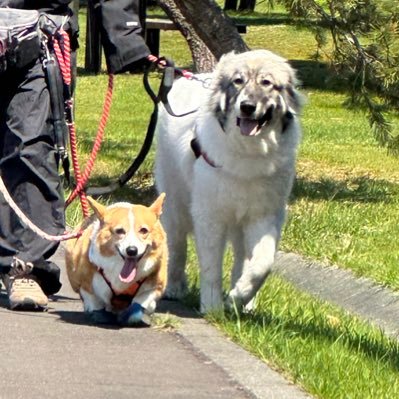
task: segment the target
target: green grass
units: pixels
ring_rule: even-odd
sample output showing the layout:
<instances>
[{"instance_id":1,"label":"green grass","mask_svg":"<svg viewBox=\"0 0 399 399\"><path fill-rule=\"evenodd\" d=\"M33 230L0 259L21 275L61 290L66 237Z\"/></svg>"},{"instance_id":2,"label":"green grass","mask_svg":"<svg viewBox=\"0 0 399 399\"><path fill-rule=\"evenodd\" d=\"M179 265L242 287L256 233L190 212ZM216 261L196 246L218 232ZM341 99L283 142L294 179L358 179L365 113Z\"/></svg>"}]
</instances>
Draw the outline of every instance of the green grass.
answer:
<instances>
[{"instance_id":1,"label":"green grass","mask_svg":"<svg viewBox=\"0 0 399 399\"><path fill-rule=\"evenodd\" d=\"M271 277L258 298L263 306L253 314L244 316L210 315L208 319L219 326L245 348L285 374L289 370L288 378L305 388L314 395L323 398L393 398L399 395L399 381L397 377L399 362L399 345L390 341L378 330L371 330L366 324L331 306L315 300L308 295L297 291L294 287L276 277Z\"/></svg>"},{"instance_id":2,"label":"green grass","mask_svg":"<svg viewBox=\"0 0 399 399\"><path fill-rule=\"evenodd\" d=\"M297 27L280 8L268 13L264 2L260 2L256 13L242 16L233 14L249 25L245 39L251 48L268 48L289 59L296 68L303 83L302 91L307 101L302 114L303 139L298 156L298 176L289 205L289 215L283 234L281 248L324 262L353 270L358 276L365 276L399 291L398 263L399 177L398 160L377 146L364 114L360 111L345 108L346 92L328 89L331 77L324 63L313 59L316 47L312 34L301 26ZM275 276L270 278L260 292L257 307L253 314L239 317L232 315L210 315L209 319L236 341L316 396L322 398L398 398L398 346L379 331L339 309L319 301ZM104 141L90 181L91 185L105 184L115 180L125 171L137 154L144 137L152 106L143 88L141 74L116 76L114 99ZM85 74L83 70L84 40L82 36L79 60L79 75L76 96L76 118L81 165L85 165L96 132L102 109L108 79L104 73L97 76ZM152 150L137 175L126 187L102 199L105 203L120 200L148 203L154 198L152 171L154 155ZM174 59L177 65L190 68L192 64L186 43L177 32L161 32L161 54ZM198 270L196 256L191 242L189 257L191 293L186 302L194 307L198 306ZM79 204L77 200L66 210L69 224L75 225L81 217ZM231 252L226 255L225 287L228 287L228 271L231 264ZM84 15L82 10L81 29L84 33ZM151 82L156 85L160 82L155 75ZM168 326L174 323L167 321L159 324Z\"/></svg>"}]
</instances>

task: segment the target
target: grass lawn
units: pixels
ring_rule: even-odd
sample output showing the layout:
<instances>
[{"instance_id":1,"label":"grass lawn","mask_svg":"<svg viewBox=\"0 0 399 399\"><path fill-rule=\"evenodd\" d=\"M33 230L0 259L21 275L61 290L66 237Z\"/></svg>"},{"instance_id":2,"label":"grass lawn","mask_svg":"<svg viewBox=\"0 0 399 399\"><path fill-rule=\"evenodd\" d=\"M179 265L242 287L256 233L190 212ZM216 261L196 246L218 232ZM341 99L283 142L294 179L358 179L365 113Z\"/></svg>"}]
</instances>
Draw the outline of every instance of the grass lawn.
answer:
<instances>
[{"instance_id":1,"label":"grass lawn","mask_svg":"<svg viewBox=\"0 0 399 399\"><path fill-rule=\"evenodd\" d=\"M314 61L316 46L312 33L289 20L281 8L267 14L265 2L260 2L256 13L240 17L248 24L248 31L244 38L251 48L267 48L289 59L298 70L307 103L302 114L303 138L298 157L298 175L290 203L289 215L282 238L281 249L295 252L328 264L335 264L397 290L399 286L398 262L399 246L397 221L399 217L399 161L377 146L363 112L343 108L347 93L326 89L327 72L324 63ZM396 342L388 340L382 333L339 309L321 302L275 276L268 280L260 293L257 308L253 315L240 317L210 314L209 319L236 341L319 398L399 398L399 348ZM92 185L108 183L118 178L132 162L142 143L152 106L143 88L140 75L124 75L115 77L115 93L105 140L90 181ZM105 73L96 76L87 74L83 71L84 41L82 36L79 60L79 75L76 96L76 119L81 163L83 167L89 155L101 113L107 82ZM152 176L153 150L134 179L110 197L104 197L103 201L125 200L149 203L154 197ZM178 66L190 67L191 61L185 42L177 32L161 32L161 54L174 59ZM192 294L187 303L197 306L198 279L197 260L191 244L188 269L191 277ZM69 224L75 225L81 217L78 200L66 210ZM231 266L231 253L226 257L226 270ZM82 9L81 30L84 34L84 13ZM155 86L160 82L155 75L152 80Z\"/></svg>"}]
</instances>

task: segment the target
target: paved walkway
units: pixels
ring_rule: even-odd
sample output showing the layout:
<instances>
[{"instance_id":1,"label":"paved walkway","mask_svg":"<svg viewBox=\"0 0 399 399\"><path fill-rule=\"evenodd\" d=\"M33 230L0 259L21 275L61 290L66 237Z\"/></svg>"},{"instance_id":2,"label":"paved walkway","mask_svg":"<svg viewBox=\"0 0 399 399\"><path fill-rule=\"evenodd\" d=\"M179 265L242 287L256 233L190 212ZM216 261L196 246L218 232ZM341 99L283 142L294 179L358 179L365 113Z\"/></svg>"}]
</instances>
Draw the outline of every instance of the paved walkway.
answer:
<instances>
[{"instance_id":1,"label":"paved walkway","mask_svg":"<svg viewBox=\"0 0 399 399\"><path fill-rule=\"evenodd\" d=\"M2 343L0 350L1 367L0 380L0 399L26 398L33 399L70 397L77 399L125 398L158 399L206 399L244 399L248 398L287 399L300 399L309 397L300 389L289 382L262 362L225 338L221 333L192 312L173 302L161 302L159 312L169 312L178 318L177 329L165 330L153 328L137 329L101 327L88 324L81 310L81 303L76 294L72 292L63 270L63 288L51 302L49 311L44 313L28 312L13 312L6 309L6 297L3 290L0 296L0 312ZM54 260L62 267L64 262L61 250Z\"/></svg>"},{"instance_id":2,"label":"paved walkway","mask_svg":"<svg viewBox=\"0 0 399 399\"><path fill-rule=\"evenodd\" d=\"M7 311L4 290L0 296L0 312L2 339L0 354L2 369L0 376L0 399L28 398L32 399L73 397L77 399L126 398L164 399L176 398L193 399L208 398L298 399L310 397L299 388L292 384L261 361L230 341L196 314L175 302L161 301L158 313L171 313L177 322L176 327L170 330L153 328L139 329L94 326L87 323L83 313L80 300L70 287L63 269L63 289L51 300L49 312L43 313ZM275 266L275 271L302 289L345 308L369 320L390 335L396 337L399 330L399 296L387 289L376 285L366 279L356 279L351 272L332 267L323 267L314 262L307 261L297 255L280 253ZM63 268L63 254L60 250L54 260Z\"/></svg>"}]
</instances>

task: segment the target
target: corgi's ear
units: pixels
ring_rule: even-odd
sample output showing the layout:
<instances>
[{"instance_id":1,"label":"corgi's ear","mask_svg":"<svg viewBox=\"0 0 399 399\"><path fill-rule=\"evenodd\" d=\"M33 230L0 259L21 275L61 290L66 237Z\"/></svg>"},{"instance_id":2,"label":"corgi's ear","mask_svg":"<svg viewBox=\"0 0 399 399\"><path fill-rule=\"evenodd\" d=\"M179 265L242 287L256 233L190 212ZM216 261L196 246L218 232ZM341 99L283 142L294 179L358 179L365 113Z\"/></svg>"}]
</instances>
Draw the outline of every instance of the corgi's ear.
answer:
<instances>
[{"instance_id":1,"label":"corgi's ear","mask_svg":"<svg viewBox=\"0 0 399 399\"><path fill-rule=\"evenodd\" d=\"M165 197L165 193L161 193L159 196L150 207L150 208L157 216L158 217L162 214L162 210L163 204Z\"/></svg>"},{"instance_id":2,"label":"corgi's ear","mask_svg":"<svg viewBox=\"0 0 399 399\"><path fill-rule=\"evenodd\" d=\"M99 220L103 220L106 207L93 199L92 197L88 196L87 199L90 206Z\"/></svg>"}]
</instances>

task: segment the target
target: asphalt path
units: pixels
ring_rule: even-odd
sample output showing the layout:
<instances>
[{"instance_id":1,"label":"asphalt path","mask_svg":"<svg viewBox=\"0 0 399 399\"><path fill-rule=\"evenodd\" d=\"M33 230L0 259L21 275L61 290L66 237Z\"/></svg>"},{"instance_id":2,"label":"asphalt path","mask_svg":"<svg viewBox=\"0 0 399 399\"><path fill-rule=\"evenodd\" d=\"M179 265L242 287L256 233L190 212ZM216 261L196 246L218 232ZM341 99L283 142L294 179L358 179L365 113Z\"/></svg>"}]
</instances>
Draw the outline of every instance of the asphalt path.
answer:
<instances>
[{"instance_id":1,"label":"asphalt path","mask_svg":"<svg viewBox=\"0 0 399 399\"><path fill-rule=\"evenodd\" d=\"M51 298L48 312L31 312L11 311L7 309L7 298L3 288L0 295L0 312L2 344L0 348L1 369L0 378L0 399L26 398L33 399L72 397L76 399L125 398L182 398L187 399L216 398L236 399L240 398L299 399L309 397L301 388L294 385L276 371L229 340L220 332L202 319L199 315L177 303L162 301L159 307L157 317L173 318L173 328L160 328L162 324L147 328L122 328L115 326L100 326L91 324L84 315L80 298L71 290L64 268L62 248L54 257L55 262L61 266L63 285L59 294Z\"/></svg>"}]
</instances>

